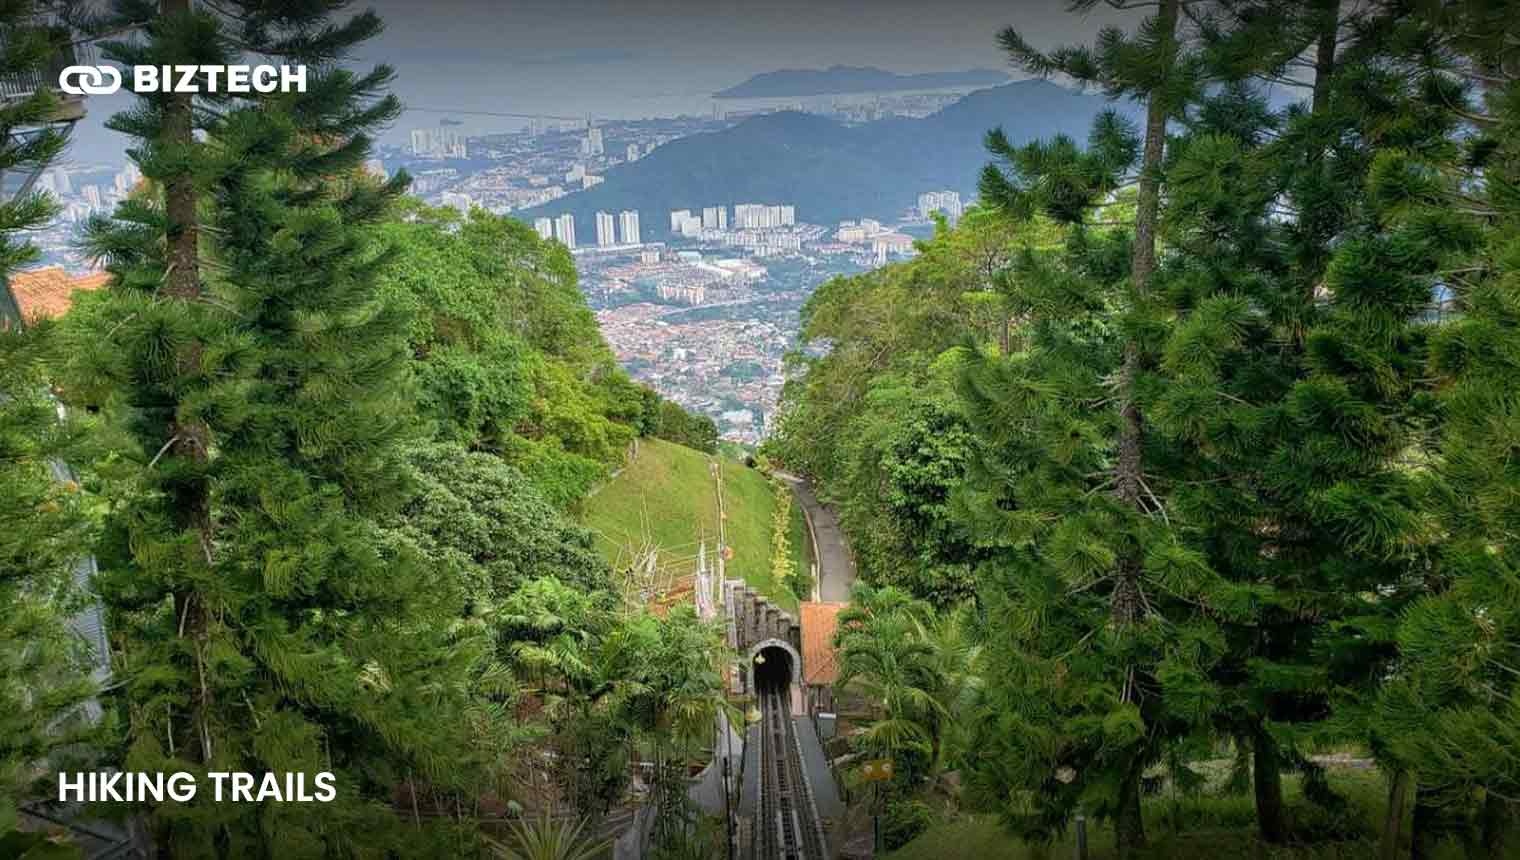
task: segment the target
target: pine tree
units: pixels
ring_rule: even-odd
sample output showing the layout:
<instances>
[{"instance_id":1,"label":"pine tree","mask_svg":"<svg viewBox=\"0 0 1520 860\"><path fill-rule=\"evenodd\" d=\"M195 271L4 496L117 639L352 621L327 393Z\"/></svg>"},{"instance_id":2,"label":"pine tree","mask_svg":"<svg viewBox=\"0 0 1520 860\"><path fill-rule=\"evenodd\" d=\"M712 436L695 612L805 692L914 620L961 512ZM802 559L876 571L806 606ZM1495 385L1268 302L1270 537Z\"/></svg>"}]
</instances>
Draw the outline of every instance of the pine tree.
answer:
<instances>
[{"instance_id":1,"label":"pine tree","mask_svg":"<svg viewBox=\"0 0 1520 860\"><path fill-rule=\"evenodd\" d=\"M0 747L0 850L16 847L17 805L23 801L53 794L47 783L58 754L94 736L94 730L80 716L82 704L94 693L89 673L90 657L67 622L86 597L75 578L76 565L88 554L89 522L78 483L58 480L62 458L77 451L78 423L61 421L50 388L48 361L54 342L52 326L45 321L0 315L0 643ZM0 172L36 176L62 153L67 138L48 124L59 104L50 89L38 88L33 95L0 103ZM10 80L42 75L59 47L32 3L16 2L0 9L0 78ZM57 210L46 194L30 193L0 202L0 276L7 277L39 256L23 232L43 226Z\"/></svg>"},{"instance_id":2,"label":"pine tree","mask_svg":"<svg viewBox=\"0 0 1520 860\"><path fill-rule=\"evenodd\" d=\"M1427 857L1438 819L1477 813L1469 856L1512 857L1514 846L1506 843L1520 781L1520 561L1515 540L1520 531L1520 476L1513 452L1520 441L1520 200L1514 192L1520 180L1520 33L1509 5L1463 1L1422 5L1413 15L1390 9L1388 28L1407 51L1405 69L1431 101L1428 109L1463 124L1463 149L1400 149L1384 156L1375 189L1398 206L1390 208L1395 222L1448 253L1439 260L1436 319L1443 322L1431 337L1428 370L1439 396L1440 423L1425 471L1438 542L1420 571L1423 593L1401 618L1397 633L1400 660L1378 703L1375 731L1387 759L1411 772L1420 787L1414 816L1413 857Z\"/></svg>"},{"instance_id":3,"label":"pine tree","mask_svg":"<svg viewBox=\"0 0 1520 860\"><path fill-rule=\"evenodd\" d=\"M157 14L141 4L122 4L117 20L147 19L145 40L110 43L108 53L125 64L226 63L250 56L308 68L305 92L201 96L188 105L176 95L148 94L112 124L140 141L132 154L154 186L92 229L91 246L116 277L108 295L77 323L79 396L104 405L137 435L131 490L116 501L103 587L121 649L121 704L130 718L128 768L135 770L223 771L336 773L337 799L329 804L199 802L151 809L158 844L173 856L306 856L392 851L451 856L468 844L434 828L406 827L388 807L398 785L423 781L440 791L479 792L482 758L490 757L491 704L477 693L490 647L475 627L463 624L463 594L414 554L385 541L378 522L407 501L401 445L417 432L406 351L406 319L377 300L376 275L389 262L371 227L408 181L403 173L384 185L360 174L375 128L395 117L400 106L384 92L393 74L383 66L361 75L342 66L356 46L379 32L382 22L369 11L338 20L343 3L233 1L199 9L167 0Z\"/></svg>"},{"instance_id":4,"label":"pine tree","mask_svg":"<svg viewBox=\"0 0 1520 860\"><path fill-rule=\"evenodd\" d=\"M1200 609L1220 625L1230 647L1212 675L1223 693L1215 724L1250 751L1259 830L1268 843L1288 838L1280 772L1287 767L1305 772L1306 794L1318 803L1339 803L1304 751L1314 732L1323 731L1339 690L1368 695L1385 663L1387 636L1369 640L1366 625L1396 612L1396 602L1346 599L1400 579L1409 559L1390 539L1374 550L1347 540L1355 526L1327 516L1327 490L1388 472L1406 435L1372 428L1366 416L1344 414L1363 407L1366 391L1330 398L1323 387L1348 384L1313 355L1313 347L1339 337L1364 337L1377 322L1347 313L1329 273L1337 243L1366 235L1370 210L1364 194L1379 126L1389 118L1378 100L1395 82L1374 70L1386 59L1375 40L1362 44L1355 58L1357 71L1338 74L1342 34L1335 4L1231 3L1238 29L1207 34L1209 58L1218 76L1230 82L1191 110L1173 147L1165 237L1177 253L1164 291L1176 323L1162 351L1157 377L1166 384L1152 411L1157 430L1178 445L1180 468L1163 488L1193 542L1230 586ZM1313 73L1292 82L1306 90L1307 103L1272 112L1252 81L1278 81L1295 66ZM1371 396L1380 415L1408 411L1399 394L1388 390ZM1412 384L1406 364L1400 385Z\"/></svg>"},{"instance_id":5,"label":"pine tree","mask_svg":"<svg viewBox=\"0 0 1520 860\"><path fill-rule=\"evenodd\" d=\"M1016 680L1062 665L1098 694L1068 700L1036 719L1072 724L1064 755L1073 757L1079 786L1102 786L1096 812L1114 820L1121 857L1129 857L1146 842L1140 809L1141 773L1160 756L1169 715L1161 693L1161 672L1193 675L1197 667L1168 662L1173 644L1155 590L1144 581L1159 564L1194 564L1170 540L1164 504L1148 484L1156 472L1142 402L1154 355L1157 324L1153 293L1167 129L1205 83L1203 61L1183 32L1183 16L1200 14L1207 4L1162 0L1130 36L1114 28L1103 30L1094 46L1037 51L1013 28L999 35L1015 64L1040 75L1062 74L1102 88L1110 97L1144 101L1146 115L1138 137L1115 113L1099 119L1085 153L1067 138L1013 149L999 130L988 134L988 148L1014 171L1012 177L992 165L983 174L982 195L989 202L1024 218L1039 213L1071 226L1066 260L1052 263L1030 252L1021 265L1023 314L1032 321L1026 344L1003 363L971 362L963 387L979 422L1003 450L990 470L1003 496L990 502L1018 521L1003 538L1019 558L999 599L1016 619L1013 652L1029 663ZM1135 183L1132 231L1100 236L1086 229L1096 210L1128 180ZM1063 817L1083 789L1058 790L1047 773L1041 793L1058 799L1042 817L1047 826ZM1051 603L1064 591L1071 597L1061 609ZM1088 664L1070 652L1084 650L1097 661ZM1076 12L1099 4L1073 3ZM1048 611L1065 617L1054 625ZM1094 600L1106 604L1101 619Z\"/></svg>"}]
</instances>

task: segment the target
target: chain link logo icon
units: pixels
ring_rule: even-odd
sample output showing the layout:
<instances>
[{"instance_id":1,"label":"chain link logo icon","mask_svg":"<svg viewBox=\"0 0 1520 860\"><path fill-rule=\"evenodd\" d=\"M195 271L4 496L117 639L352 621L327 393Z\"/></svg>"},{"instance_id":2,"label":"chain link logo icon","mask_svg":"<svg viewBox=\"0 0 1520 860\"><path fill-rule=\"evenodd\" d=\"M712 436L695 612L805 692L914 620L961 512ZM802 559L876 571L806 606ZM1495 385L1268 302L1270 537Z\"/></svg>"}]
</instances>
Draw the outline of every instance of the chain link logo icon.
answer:
<instances>
[{"instance_id":1,"label":"chain link logo icon","mask_svg":"<svg viewBox=\"0 0 1520 860\"><path fill-rule=\"evenodd\" d=\"M117 92L122 86L122 73L113 66L92 66L76 65L64 68L59 75L59 88L67 93L75 95L105 95Z\"/></svg>"}]
</instances>

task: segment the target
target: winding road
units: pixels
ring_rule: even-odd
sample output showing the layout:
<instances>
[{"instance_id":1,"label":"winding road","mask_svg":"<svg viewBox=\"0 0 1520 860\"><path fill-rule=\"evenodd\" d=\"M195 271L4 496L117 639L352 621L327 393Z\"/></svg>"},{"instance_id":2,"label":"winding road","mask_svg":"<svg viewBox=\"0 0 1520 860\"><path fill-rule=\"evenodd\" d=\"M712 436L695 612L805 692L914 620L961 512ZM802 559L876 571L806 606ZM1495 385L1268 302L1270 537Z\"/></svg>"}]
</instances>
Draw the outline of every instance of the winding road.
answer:
<instances>
[{"instance_id":1,"label":"winding road","mask_svg":"<svg viewBox=\"0 0 1520 860\"><path fill-rule=\"evenodd\" d=\"M848 602L851 588L856 578L855 564L834 510L820 503L806 479L778 470L773 474L789 483L806 516L814 546L814 557L819 567L817 599L826 602Z\"/></svg>"}]
</instances>

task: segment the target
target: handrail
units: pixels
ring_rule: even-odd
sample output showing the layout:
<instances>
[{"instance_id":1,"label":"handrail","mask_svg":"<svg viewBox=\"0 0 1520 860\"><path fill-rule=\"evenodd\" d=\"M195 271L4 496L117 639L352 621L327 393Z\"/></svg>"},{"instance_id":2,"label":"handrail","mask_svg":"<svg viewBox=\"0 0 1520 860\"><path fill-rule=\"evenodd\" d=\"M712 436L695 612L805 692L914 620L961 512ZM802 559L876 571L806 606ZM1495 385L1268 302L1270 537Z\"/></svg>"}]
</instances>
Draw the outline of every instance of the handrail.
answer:
<instances>
[{"instance_id":1,"label":"handrail","mask_svg":"<svg viewBox=\"0 0 1520 860\"><path fill-rule=\"evenodd\" d=\"M72 30L65 24L51 16L37 19L35 28L46 31L55 38L53 55L45 66L16 74L0 77L0 98L11 100L27 98L44 89L55 89L59 74L66 67L79 64L94 65L98 54L93 44L85 39L74 39ZM0 36L0 51L5 40Z\"/></svg>"}]
</instances>

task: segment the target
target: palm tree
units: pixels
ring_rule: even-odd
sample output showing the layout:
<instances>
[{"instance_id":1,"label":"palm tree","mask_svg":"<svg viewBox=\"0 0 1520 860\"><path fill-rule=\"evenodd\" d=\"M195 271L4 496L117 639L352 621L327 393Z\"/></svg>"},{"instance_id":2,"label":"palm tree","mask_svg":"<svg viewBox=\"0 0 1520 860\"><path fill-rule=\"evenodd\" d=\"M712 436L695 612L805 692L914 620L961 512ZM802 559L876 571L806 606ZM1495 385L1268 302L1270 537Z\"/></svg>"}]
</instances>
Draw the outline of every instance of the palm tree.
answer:
<instances>
[{"instance_id":1,"label":"palm tree","mask_svg":"<svg viewBox=\"0 0 1520 860\"><path fill-rule=\"evenodd\" d=\"M863 743L873 753L894 757L914 751L929 758L931 772L939 766L947 709L943 700L948 686L945 667L928 632L929 605L894 587L876 588L863 584L853 589L851 605L840 613L836 641L840 663L839 688L852 684L878 704L882 715L864 728Z\"/></svg>"},{"instance_id":2,"label":"palm tree","mask_svg":"<svg viewBox=\"0 0 1520 860\"><path fill-rule=\"evenodd\" d=\"M920 618L920 634L933 650L942 683L936 696L943 724L942 737L931 765L931 774L938 773L947 758L954 760L955 755L967 750L970 721L981 700L983 685L981 673L983 647L975 626L975 610L968 600L946 612L934 613L926 620Z\"/></svg>"},{"instance_id":3,"label":"palm tree","mask_svg":"<svg viewBox=\"0 0 1520 860\"><path fill-rule=\"evenodd\" d=\"M497 856L511 860L594 860L603 856L611 846L612 839L596 840L583 833L586 820L552 819L546 815L532 821L520 820L513 823L509 842L491 841L492 850Z\"/></svg>"}]
</instances>

